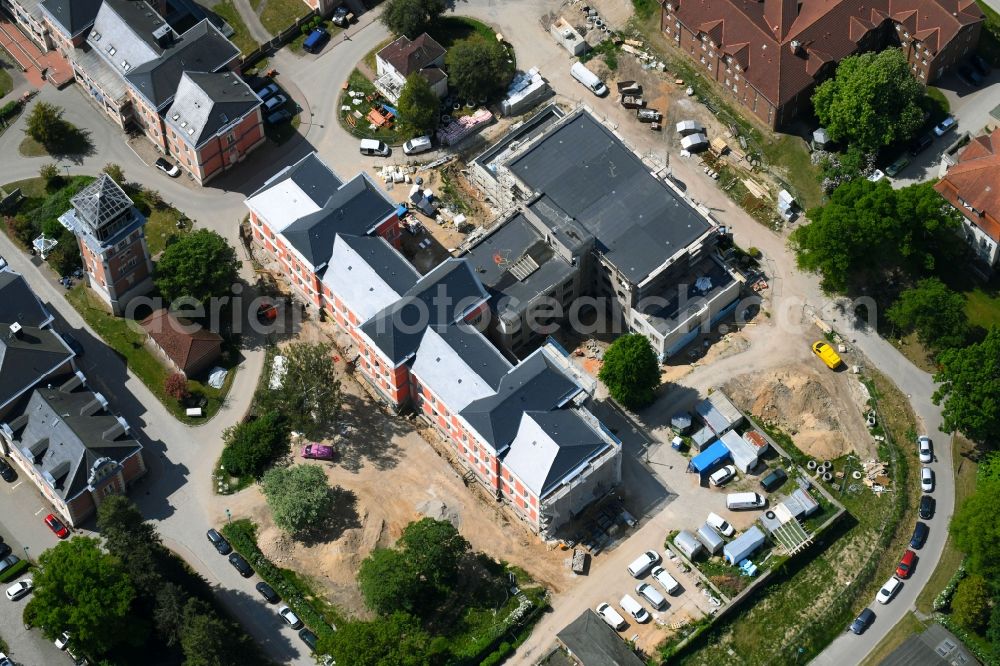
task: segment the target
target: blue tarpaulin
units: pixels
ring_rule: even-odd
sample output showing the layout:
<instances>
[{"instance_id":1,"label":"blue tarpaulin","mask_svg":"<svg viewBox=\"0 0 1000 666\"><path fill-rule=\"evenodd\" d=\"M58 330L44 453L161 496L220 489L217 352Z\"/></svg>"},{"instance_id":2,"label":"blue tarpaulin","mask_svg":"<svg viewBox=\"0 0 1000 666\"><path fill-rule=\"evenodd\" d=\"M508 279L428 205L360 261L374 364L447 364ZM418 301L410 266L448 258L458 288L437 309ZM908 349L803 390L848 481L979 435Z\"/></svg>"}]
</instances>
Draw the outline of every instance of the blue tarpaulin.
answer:
<instances>
[{"instance_id":1,"label":"blue tarpaulin","mask_svg":"<svg viewBox=\"0 0 1000 666\"><path fill-rule=\"evenodd\" d=\"M688 470L703 474L712 469L721 462L730 458L731 453L722 442L717 440L710 446L701 453L692 459L688 466Z\"/></svg>"}]
</instances>

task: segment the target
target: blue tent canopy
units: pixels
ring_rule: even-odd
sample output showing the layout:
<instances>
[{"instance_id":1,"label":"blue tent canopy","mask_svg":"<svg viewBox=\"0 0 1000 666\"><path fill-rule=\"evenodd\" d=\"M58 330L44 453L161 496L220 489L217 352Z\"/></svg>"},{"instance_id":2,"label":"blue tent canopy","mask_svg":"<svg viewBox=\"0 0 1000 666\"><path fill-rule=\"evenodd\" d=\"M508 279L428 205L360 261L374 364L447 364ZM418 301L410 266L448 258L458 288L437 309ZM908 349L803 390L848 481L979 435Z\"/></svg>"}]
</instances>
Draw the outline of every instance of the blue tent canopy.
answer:
<instances>
[{"instance_id":1,"label":"blue tent canopy","mask_svg":"<svg viewBox=\"0 0 1000 666\"><path fill-rule=\"evenodd\" d=\"M726 446L719 439L701 453L692 459L688 466L688 470L703 474L712 469L721 462L730 458L731 454Z\"/></svg>"}]
</instances>

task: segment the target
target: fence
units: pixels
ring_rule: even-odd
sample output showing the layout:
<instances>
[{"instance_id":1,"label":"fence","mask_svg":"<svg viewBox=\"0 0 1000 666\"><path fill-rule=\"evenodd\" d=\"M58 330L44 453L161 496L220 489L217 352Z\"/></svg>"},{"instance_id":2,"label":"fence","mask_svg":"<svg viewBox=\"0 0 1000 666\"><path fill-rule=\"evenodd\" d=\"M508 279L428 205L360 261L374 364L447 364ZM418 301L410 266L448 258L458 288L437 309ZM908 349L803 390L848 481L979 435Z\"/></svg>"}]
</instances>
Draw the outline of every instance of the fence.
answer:
<instances>
[{"instance_id":1,"label":"fence","mask_svg":"<svg viewBox=\"0 0 1000 666\"><path fill-rule=\"evenodd\" d=\"M257 49L243 56L240 63L240 72L244 73L263 58L271 56L281 48L301 35L301 26L311 22L314 18L322 16L318 10L314 9L307 14L299 18L295 22L275 36L269 42L260 45Z\"/></svg>"}]
</instances>

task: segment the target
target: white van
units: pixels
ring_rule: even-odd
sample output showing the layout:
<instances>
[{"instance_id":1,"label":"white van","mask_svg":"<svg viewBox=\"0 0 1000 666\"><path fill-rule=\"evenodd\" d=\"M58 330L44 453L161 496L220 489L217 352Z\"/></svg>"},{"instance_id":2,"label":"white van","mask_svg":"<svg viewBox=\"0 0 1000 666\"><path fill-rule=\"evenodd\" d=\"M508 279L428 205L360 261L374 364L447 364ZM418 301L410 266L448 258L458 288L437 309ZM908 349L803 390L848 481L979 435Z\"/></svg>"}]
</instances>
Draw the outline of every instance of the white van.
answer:
<instances>
[{"instance_id":1,"label":"white van","mask_svg":"<svg viewBox=\"0 0 1000 666\"><path fill-rule=\"evenodd\" d=\"M662 567L657 567L652 570L652 576L664 589L669 594L676 594L681 588L679 582L675 579Z\"/></svg>"},{"instance_id":2,"label":"white van","mask_svg":"<svg viewBox=\"0 0 1000 666\"><path fill-rule=\"evenodd\" d=\"M620 599L620 606L639 623L643 623L650 620L650 614L633 598L627 594Z\"/></svg>"},{"instance_id":3,"label":"white van","mask_svg":"<svg viewBox=\"0 0 1000 666\"><path fill-rule=\"evenodd\" d=\"M723 537L733 537L735 530L730 523L715 513L711 511L708 515L706 522L720 533Z\"/></svg>"},{"instance_id":4,"label":"white van","mask_svg":"<svg viewBox=\"0 0 1000 666\"><path fill-rule=\"evenodd\" d=\"M727 508L731 510L752 509L761 508L765 506L766 500L758 494L754 492L744 492L742 493L732 493L727 495Z\"/></svg>"},{"instance_id":5,"label":"white van","mask_svg":"<svg viewBox=\"0 0 1000 666\"><path fill-rule=\"evenodd\" d=\"M666 600L660 592L654 587L648 583L639 583L635 589L637 593L644 598L657 610L662 610L666 605Z\"/></svg>"},{"instance_id":6,"label":"white van","mask_svg":"<svg viewBox=\"0 0 1000 666\"><path fill-rule=\"evenodd\" d=\"M627 627L627 623L623 617L608 603L601 603L596 609L597 614L601 616L607 624L617 631L622 631Z\"/></svg>"},{"instance_id":7,"label":"white van","mask_svg":"<svg viewBox=\"0 0 1000 666\"><path fill-rule=\"evenodd\" d=\"M576 61L571 68L571 75L577 80L587 87L595 96L602 97L608 93L608 89L601 80L582 63Z\"/></svg>"},{"instance_id":8,"label":"white van","mask_svg":"<svg viewBox=\"0 0 1000 666\"><path fill-rule=\"evenodd\" d=\"M376 156L386 156L390 155L391 150L386 144L380 141L371 139L363 139L360 143L360 151L363 155Z\"/></svg>"},{"instance_id":9,"label":"white van","mask_svg":"<svg viewBox=\"0 0 1000 666\"><path fill-rule=\"evenodd\" d=\"M430 136L420 136L406 141L403 145L403 150L404 154L408 155L419 154L431 150L432 144Z\"/></svg>"},{"instance_id":10,"label":"white van","mask_svg":"<svg viewBox=\"0 0 1000 666\"><path fill-rule=\"evenodd\" d=\"M653 566L660 562L660 558L659 554L651 550L644 553L634 560L627 569L629 574L636 578L640 578Z\"/></svg>"}]
</instances>

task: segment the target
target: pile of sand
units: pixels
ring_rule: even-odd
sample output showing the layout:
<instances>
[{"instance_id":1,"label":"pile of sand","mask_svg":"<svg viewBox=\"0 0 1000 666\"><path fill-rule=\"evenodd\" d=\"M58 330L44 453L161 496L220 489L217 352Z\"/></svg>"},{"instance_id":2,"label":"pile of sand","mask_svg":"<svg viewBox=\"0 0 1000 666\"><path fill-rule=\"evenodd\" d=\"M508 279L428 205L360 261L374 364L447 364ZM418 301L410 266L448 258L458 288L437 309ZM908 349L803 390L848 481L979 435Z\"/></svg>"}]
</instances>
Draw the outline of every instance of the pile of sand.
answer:
<instances>
[{"instance_id":1,"label":"pile of sand","mask_svg":"<svg viewBox=\"0 0 1000 666\"><path fill-rule=\"evenodd\" d=\"M797 447L809 456L824 460L835 458L855 449L855 442L867 443L869 439L859 410L845 409L834 396L819 376L798 368L786 368L764 373L745 375L735 378L725 385L724 390L741 408L759 419L774 423L792 437Z\"/></svg>"}]
</instances>

